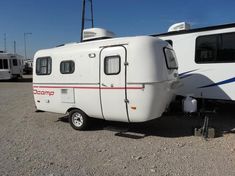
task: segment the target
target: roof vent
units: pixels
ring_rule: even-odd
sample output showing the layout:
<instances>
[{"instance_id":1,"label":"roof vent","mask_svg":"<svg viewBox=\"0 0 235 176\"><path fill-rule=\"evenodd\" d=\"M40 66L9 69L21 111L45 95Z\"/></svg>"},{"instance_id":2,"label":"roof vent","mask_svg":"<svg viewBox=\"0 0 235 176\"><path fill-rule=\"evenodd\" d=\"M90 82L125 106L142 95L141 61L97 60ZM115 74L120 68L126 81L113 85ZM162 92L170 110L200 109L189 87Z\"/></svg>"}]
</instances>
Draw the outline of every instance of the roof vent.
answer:
<instances>
[{"instance_id":1,"label":"roof vent","mask_svg":"<svg viewBox=\"0 0 235 176\"><path fill-rule=\"evenodd\" d=\"M100 28L91 28L89 29L85 29L83 32L83 41L87 41L96 40L103 39L114 38L115 36L115 34L114 33L104 29Z\"/></svg>"},{"instance_id":2,"label":"roof vent","mask_svg":"<svg viewBox=\"0 0 235 176\"><path fill-rule=\"evenodd\" d=\"M185 22L179 22L181 23L177 23L171 26L170 27L168 30L168 32L178 31L183 30L187 30L191 29L191 25Z\"/></svg>"}]
</instances>

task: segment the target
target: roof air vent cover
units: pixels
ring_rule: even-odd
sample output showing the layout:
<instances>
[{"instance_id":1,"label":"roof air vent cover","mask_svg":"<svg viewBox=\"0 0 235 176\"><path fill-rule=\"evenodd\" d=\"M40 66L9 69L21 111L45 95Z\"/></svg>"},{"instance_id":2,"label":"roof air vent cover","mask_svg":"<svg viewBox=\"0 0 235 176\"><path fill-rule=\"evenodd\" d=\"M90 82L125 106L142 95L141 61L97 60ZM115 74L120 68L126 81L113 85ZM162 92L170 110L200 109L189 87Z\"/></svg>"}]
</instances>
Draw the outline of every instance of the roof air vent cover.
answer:
<instances>
[{"instance_id":1,"label":"roof air vent cover","mask_svg":"<svg viewBox=\"0 0 235 176\"><path fill-rule=\"evenodd\" d=\"M103 39L114 38L115 36L115 34L114 33L104 29L100 28L91 28L89 29L85 29L83 32L83 41L87 41L96 40Z\"/></svg>"},{"instance_id":2,"label":"roof air vent cover","mask_svg":"<svg viewBox=\"0 0 235 176\"><path fill-rule=\"evenodd\" d=\"M180 22L182 23L178 23L174 24L171 26L170 27L168 30L168 32L178 31L183 30L189 30L191 28L190 24L189 24L185 22Z\"/></svg>"}]
</instances>

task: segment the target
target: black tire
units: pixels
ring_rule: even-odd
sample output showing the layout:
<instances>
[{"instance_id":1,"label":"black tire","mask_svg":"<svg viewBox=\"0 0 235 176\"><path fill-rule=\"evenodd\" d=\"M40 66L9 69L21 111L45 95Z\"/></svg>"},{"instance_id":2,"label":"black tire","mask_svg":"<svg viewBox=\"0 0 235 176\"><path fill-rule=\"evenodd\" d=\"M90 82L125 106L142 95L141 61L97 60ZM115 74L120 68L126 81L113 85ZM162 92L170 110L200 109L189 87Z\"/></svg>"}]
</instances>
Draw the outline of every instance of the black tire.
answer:
<instances>
[{"instance_id":1,"label":"black tire","mask_svg":"<svg viewBox=\"0 0 235 176\"><path fill-rule=\"evenodd\" d=\"M69 116L69 122L72 128L76 130L86 130L88 128L89 122L89 117L82 111L78 109L77 109L70 111Z\"/></svg>"}]
</instances>

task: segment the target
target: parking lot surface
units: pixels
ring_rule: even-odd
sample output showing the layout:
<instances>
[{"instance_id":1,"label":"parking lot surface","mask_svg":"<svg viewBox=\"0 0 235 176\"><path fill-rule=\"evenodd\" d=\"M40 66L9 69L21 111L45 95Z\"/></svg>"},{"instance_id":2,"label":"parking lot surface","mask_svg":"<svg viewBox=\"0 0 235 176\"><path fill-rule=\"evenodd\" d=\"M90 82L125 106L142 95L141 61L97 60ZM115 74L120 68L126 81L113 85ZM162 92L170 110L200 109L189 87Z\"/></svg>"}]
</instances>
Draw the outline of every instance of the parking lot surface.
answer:
<instances>
[{"instance_id":1,"label":"parking lot surface","mask_svg":"<svg viewBox=\"0 0 235 176\"><path fill-rule=\"evenodd\" d=\"M198 175L229 176L235 175L235 111L219 113L212 121L213 125L220 131L220 135L213 139L207 141L200 137L193 136L193 128L199 125L201 121L194 117L184 117L181 115L165 115L160 118L150 122L141 124L128 124L98 121L93 126L90 131L76 131L71 128L65 116L67 115L44 112L35 112L35 107L32 92L32 86L31 79L27 78L16 82L10 81L6 82L0 81L0 175L46 175L50 176L65 175L77 175L81 176L104 175L120 176L127 175L162 175L166 176L177 175Z\"/></svg>"}]
</instances>

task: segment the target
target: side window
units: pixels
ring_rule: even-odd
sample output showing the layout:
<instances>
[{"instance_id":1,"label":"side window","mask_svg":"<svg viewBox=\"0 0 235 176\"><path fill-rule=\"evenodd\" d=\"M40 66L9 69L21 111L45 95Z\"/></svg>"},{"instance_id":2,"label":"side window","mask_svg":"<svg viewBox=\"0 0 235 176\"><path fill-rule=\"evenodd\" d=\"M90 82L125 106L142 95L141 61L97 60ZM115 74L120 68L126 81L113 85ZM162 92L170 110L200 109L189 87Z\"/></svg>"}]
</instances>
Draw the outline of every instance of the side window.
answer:
<instances>
[{"instance_id":1,"label":"side window","mask_svg":"<svg viewBox=\"0 0 235 176\"><path fill-rule=\"evenodd\" d=\"M36 62L36 74L39 75L49 75L51 74L52 64L52 59L49 57L45 57L41 58L38 58Z\"/></svg>"},{"instance_id":2,"label":"side window","mask_svg":"<svg viewBox=\"0 0 235 176\"><path fill-rule=\"evenodd\" d=\"M220 62L235 62L235 33L229 33L227 34L222 34L221 36L220 45L217 55L218 53L217 57L217 61Z\"/></svg>"},{"instance_id":3,"label":"side window","mask_svg":"<svg viewBox=\"0 0 235 176\"><path fill-rule=\"evenodd\" d=\"M177 64L175 52L171 49L169 48L164 48L164 53L166 61L166 64L168 69L178 69L178 64Z\"/></svg>"},{"instance_id":4,"label":"side window","mask_svg":"<svg viewBox=\"0 0 235 176\"><path fill-rule=\"evenodd\" d=\"M195 62L198 63L222 63L235 62L235 33L223 33L225 34L220 34L204 36L201 36L196 39L196 49Z\"/></svg>"},{"instance_id":5,"label":"side window","mask_svg":"<svg viewBox=\"0 0 235 176\"><path fill-rule=\"evenodd\" d=\"M13 66L17 66L18 64L17 63L17 59L13 59L12 62L13 62Z\"/></svg>"},{"instance_id":6,"label":"side window","mask_svg":"<svg viewBox=\"0 0 235 176\"><path fill-rule=\"evenodd\" d=\"M3 69L3 61L4 60L0 59L0 69Z\"/></svg>"},{"instance_id":7,"label":"side window","mask_svg":"<svg viewBox=\"0 0 235 176\"><path fill-rule=\"evenodd\" d=\"M116 75L120 73L121 69L121 60L120 56L116 55L118 56L109 56L104 58L104 73L107 75Z\"/></svg>"},{"instance_id":8,"label":"side window","mask_svg":"<svg viewBox=\"0 0 235 176\"><path fill-rule=\"evenodd\" d=\"M215 62L216 60L215 61L217 54L217 47L218 39L217 35L210 35L208 36L202 36L197 38L196 41L196 57L195 59L196 63L204 63Z\"/></svg>"},{"instance_id":9,"label":"side window","mask_svg":"<svg viewBox=\"0 0 235 176\"><path fill-rule=\"evenodd\" d=\"M74 72L75 68L75 63L72 61L62 61L60 64L60 72L63 74L72 74Z\"/></svg>"},{"instance_id":10,"label":"side window","mask_svg":"<svg viewBox=\"0 0 235 176\"><path fill-rule=\"evenodd\" d=\"M8 69L8 60L7 59L3 59L3 69Z\"/></svg>"}]
</instances>

